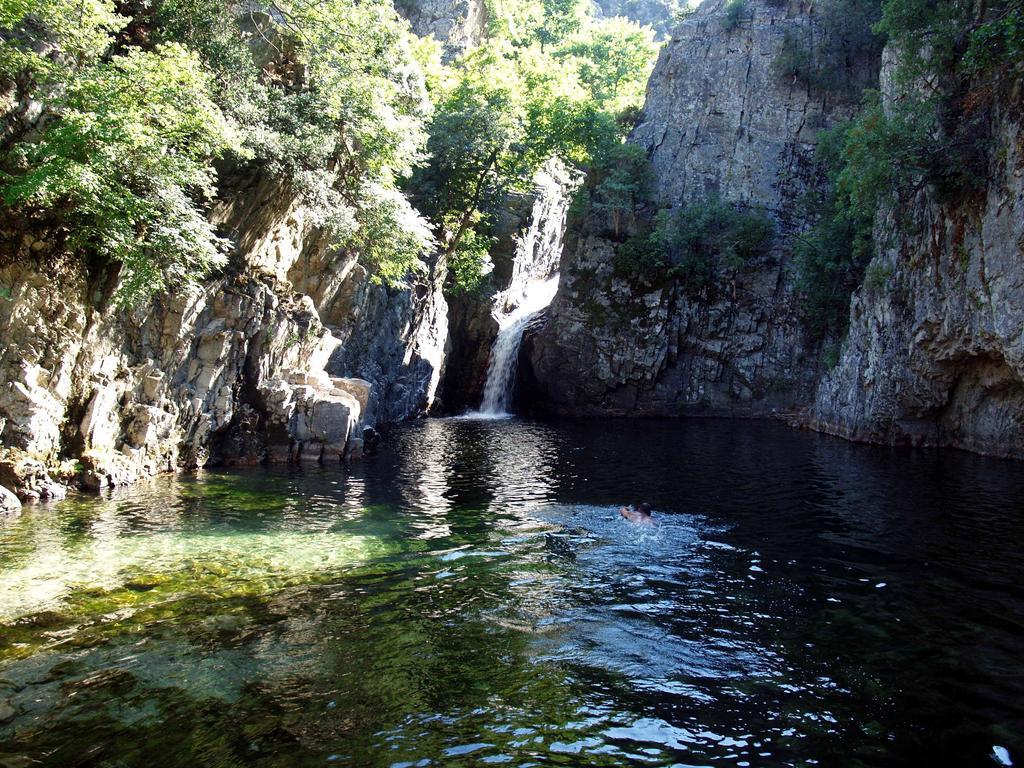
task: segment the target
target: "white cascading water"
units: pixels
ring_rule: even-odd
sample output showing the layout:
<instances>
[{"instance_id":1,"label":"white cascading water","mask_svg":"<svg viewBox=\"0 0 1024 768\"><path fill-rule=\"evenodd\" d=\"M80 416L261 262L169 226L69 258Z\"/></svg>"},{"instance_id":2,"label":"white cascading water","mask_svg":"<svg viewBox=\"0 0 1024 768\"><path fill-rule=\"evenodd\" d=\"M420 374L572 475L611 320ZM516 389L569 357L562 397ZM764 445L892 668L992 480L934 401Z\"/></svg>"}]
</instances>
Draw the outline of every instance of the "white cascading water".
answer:
<instances>
[{"instance_id":1,"label":"white cascading water","mask_svg":"<svg viewBox=\"0 0 1024 768\"><path fill-rule=\"evenodd\" d=\"M482 405L478 412L467 414L466 418L495 419L509 417L519 351L524 331L532 319L549 306L557 291L559 264L566 218L572 190L579 180L557 160L550 160L535 177L535 198L528 229L517 243L510 282L507 288L493 297L494 316L498 323L498 333L491 351Z\"/></svg>"},{"instance_id":2,"label":"white cascading water","mask_svg":"<svg viewBox=\"0 0 1024 768\"><path fill-rule=\"evenodd\" d=\"M491 353L483 399L479 415L494 418L508 416L519 350L525 328L536 315L550 305L558 288L558 275L543 280L533 281L526 286L521 303L511 313L497 317L499 328Z\"/></svg>"}]
</instances>

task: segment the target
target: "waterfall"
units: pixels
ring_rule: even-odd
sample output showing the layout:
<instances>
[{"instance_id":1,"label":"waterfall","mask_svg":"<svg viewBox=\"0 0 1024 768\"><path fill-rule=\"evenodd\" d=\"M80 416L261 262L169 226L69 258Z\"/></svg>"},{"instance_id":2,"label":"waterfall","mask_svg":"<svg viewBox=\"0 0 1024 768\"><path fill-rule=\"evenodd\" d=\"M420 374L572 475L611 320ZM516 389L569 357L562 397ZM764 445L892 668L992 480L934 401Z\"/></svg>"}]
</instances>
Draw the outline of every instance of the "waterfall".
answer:
<instances>
[{"instance_id":1,"label":"waterfall","mask_svg":"<svg viewBox=\"0 0 1024 768\"><path fill-rule=\"evenodd\" d=\"M529 225L517 240L510 280L506 288L493 296L493 314L498 324L498 332L491 351L482 405L478 412L466 415L470 418L500 418L508 416L515 382L518 356L524 331L531 321L552 302L558 287L558 270L567 213L572 191L579 182L579 177L566 169L560 161L553 159L545 164L534 179L534 200Z\"/></svg>"},{"instance_id":2,"label":"waterfall","mask_svg":"<svg viewBox=\"0 0 1024 768\"><path fill-rule=\"evenodd\" d=\"M558 288L558 275L544 280L535 280L526 285L521 303L510 313L498 317L499 330L493 346L488 369L483 401L479 415L493 417L508 416L517 364L518 353L525 328L534 317L551 303Z\"/></svg>"}]
</instances>

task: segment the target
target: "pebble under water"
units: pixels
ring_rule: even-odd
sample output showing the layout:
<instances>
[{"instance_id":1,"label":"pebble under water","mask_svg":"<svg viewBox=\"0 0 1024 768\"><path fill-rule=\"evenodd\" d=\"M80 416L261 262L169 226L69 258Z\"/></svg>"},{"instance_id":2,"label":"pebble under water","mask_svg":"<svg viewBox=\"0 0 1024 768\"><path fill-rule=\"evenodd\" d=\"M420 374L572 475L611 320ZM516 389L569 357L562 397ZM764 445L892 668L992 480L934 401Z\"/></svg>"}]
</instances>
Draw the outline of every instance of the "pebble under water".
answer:
<instances>
[{"instance_id":1,"label":"pebble under water","mask_svg":"<svg viewBox=\"0 0 1024 768\"><path fill-rule=\"evenodd\" d=\"M351 468L280 468L163 478L105 499L82 497L34 510L0 528L0 766L179 766L221 768L240 766L986 766L1024 764L1024 476L1019 465L960 453L869 448L768 424L726 421L537 423L522 421L430 420L393 430L383 451ZM616 517L618 505L647 500L658 510L659 526L640 528Z\"/></svg>"}]
</instances>

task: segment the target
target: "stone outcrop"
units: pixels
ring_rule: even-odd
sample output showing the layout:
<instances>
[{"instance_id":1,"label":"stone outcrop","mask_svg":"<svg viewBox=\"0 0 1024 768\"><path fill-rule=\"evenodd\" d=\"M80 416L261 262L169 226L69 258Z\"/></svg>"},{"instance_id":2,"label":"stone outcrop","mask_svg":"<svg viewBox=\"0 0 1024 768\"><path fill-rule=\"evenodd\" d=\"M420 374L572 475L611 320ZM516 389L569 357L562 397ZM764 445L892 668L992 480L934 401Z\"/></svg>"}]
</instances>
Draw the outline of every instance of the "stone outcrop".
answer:
<instances>
[{"instance_id":1,"label":"stone outcrop","mask_svg":"<svg viewBox=\"0 0 1024 768\"><path fill-rule=\"evenodd\" d=\"M200 467L211 461L340 461L361 454L364 427L421 415L431 407L440 378L447 330L443 267L402 288L384 288L353 253L333 246L304 196L284 179L266 174L258 163L224 170L211 221L235 245L228 269L206 281L163 293L136 309L120 309L110 301L118 278L62 251L59 236L50 237L43 224L9 219L0 224L0 441L0 481L24 501L59 498L68 482L95 489L131 483L141 477L185 467ZM307 76L271 15L255 13L240 20L257 64L291 87L302 88ZM404 84L410 98L426 98L414 77Z\"/></svg>"},{"instance_id":2,"label":"stone outcrop","mask_svg":"<svg viewBox=\"0 0 1024 768\"><path fill-rule=\"evenodd\" d=\"M625 17L637 23L653 28L659 38L665 39L669 36L680 15L684 12L688 4L677 0L594 0L595 15L599 17Z\"/></svg>"},{"instance_id":3,"label":"stone outcrop","mask_svg":"<svg viewBox=\"0 0 1024 768\"><path fill-rule=\"evenodd\" d=\"M395 0L395 7L400 14L409 21L413 32L422 37L432 37L444 44L445 59L453 59L479 43L486 34L487 22L487 10L485 0Z\"/></svg>"},{"instance_id":4,"label":"stone outcrop","mask_svg":"<svg viewBox=\"0 0 1024 768\"><path fill-rule=\"evenodd\" d=\"M1 481L25 500L52 498L64 487L46 476L46 469L69 459L77 460L73 480L92 489L127 484L147 475L206 464L212 458L227 461L339 461L361 446L360 426L423 413L430 407L440 374L445 332L443 298L428 278L423 296L414 288L386 291L351 256L332 252L289 191L257 178L244 180L215 212L215 219L240 247L226 276L159 296L133 312L112 308L80 264L69 263L57 274L52 264L33 260L31 246L0 273L6 296L0 299L4 344L0 352L0 440L31 465ZM389 348L367 380L331 364L343 344L370 346L370 339ZM315 280L329 277L334 290L314 289ZM357 303L337 301L342 296L363 295ZM386 312L393 329L381 327L381 312ZM408 381L399 397L394 391L394 382Z\"/></svg>"},{"instance_id":5,"label":"stone outcrop","mask_svg":"<svg viewBox=\"0 0 1024 768\"><path fill-rule=\"evenodd\" d=\"M650 153L656 204L672 206L713 197L767 210L777 225L776 245L768 255L735 270L721 270L717 282L694 292L670 279L654 280L619 275L614 267L618 243L595 215L575 225L564 255L562 287L543 325L525 340L521 367L536 407L564 413L665 415L698 412L787 416L791 421L852 439L889 444L951 446L999 456L1024 457L1024 143L1019 112L1022 94L1020 81L981 94L989 100L989 165L981 194L944 195L928 186L877 217L875 239L878 251L852 301L849 331L834 368L824 364L821 347L804 333L793 291L786 244L809 223L800 197L820 183L811 160L818 131L850 115L850 88L830 93L781 77L772 66L785 37L818 36L812 8L796 3L781 6L750 0L734 26L724 24L724 3L709 0L675 29L652 78L643 115L631 138ZM878 62L863 61L847 74L853 86L871 79ZM889 50L882 73L883 92L888 89L896 56Z\"/></svg>"},{"instance_id":6,"label":"stone outcrop","mask_svg":"<svg viewBox=\"0 0 1024 768\"><path fill-rule=\"evenodd\" d=\"M921 190L909 205L883 212L877 220L875 238L880 250L868 269L865 284L853 297L849 332L836 366L821 382L809 421L814 427L849 438L880 443L959 447L982 453L1024 458L1024 133L1020 121L1021 84L1017 82L991 117L990 133L993 137L985 191L976 199L946 202L931 189Z\"/></svg>"},{"instance_id":7,"label":"stone outcrop","mask_svg":"<svg viewBox=\"0 0 1024 768\"><path fill-rule=\"evenodd\" d=\"M59 500L66 496L66 487L53 478L45 464L22 450L3 447L0 451L0 487L3 487L19 501L40 501ZM5 504L10 505L9 496Z\"/></svg>"},{"instance_id":8,"label":"stone outcrop","mask_svg":"<svg viewBox=\"0 0 1024 768\"><path fill-rule=\"evenodd\" d=\"M851 115L850 102L808 88L801 80L779 78L773 65L789 34L808 36L817 30L809 5L749 0L735 27L726 22L725 2L709 0L677 26L652 75L642 116L630 140L649 151L656 204L672 207L714 198L767 212L776 224L775 244L769 253L737 269L723 269L721 279L696 291L670 279L654 282L615 274L616 243L595 216L576 224L564 253L561 286L542 329L528 343L530 354L523 374L533 383L534 398L541 408L563 413L672 415L696 411L736 414L767 413L811 400L818 374L816 345L805 334L795 305L785 244L789 235L808 225L800 198L822 181L814 171L813 158L818 131Z\"/></svg>"},{"instance_id":9,"label":"stone outcrop","mask_svg":"<svg viewBox=\"0 0 1024 768\"><path fill-rule=\"evenodd\" d=\"M15 517L21 514L22 508L22 503L16 494L4 486L0 486L0 519L7 517Z\"/></svg>"}]
</instances>

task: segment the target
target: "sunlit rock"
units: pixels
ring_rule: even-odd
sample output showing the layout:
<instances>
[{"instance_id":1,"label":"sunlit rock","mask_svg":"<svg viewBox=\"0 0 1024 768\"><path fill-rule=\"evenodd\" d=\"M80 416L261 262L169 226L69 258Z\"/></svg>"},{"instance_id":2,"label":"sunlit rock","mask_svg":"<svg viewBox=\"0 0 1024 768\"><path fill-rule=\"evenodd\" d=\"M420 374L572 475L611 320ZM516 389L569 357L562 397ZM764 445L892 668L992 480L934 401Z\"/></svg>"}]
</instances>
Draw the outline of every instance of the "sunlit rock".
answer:
<instances>
[{"instance_id":1,"label":"sunlit rock","mask_svg":"<svg viewBox=\"0 0 1024 768\"><path fill-rule=\"evenodd\" d=\"M22 504L20 500L15 493L4 486L0 485L0 517L14 517L21 514Z\"/></svg>"}]
</instances>

